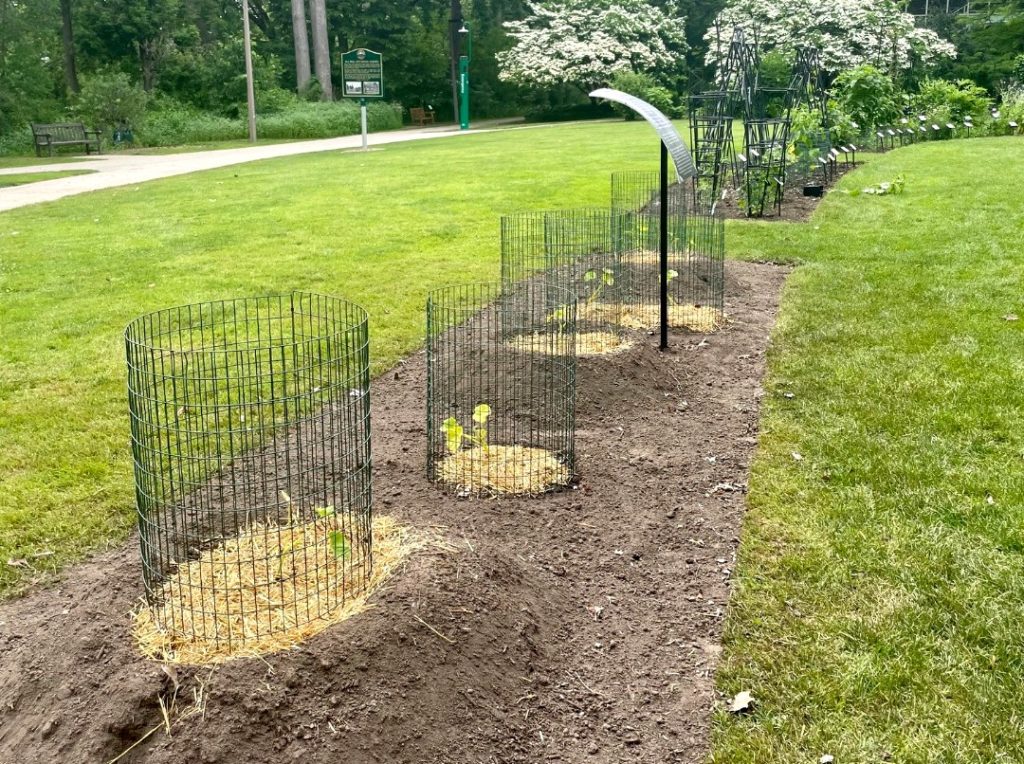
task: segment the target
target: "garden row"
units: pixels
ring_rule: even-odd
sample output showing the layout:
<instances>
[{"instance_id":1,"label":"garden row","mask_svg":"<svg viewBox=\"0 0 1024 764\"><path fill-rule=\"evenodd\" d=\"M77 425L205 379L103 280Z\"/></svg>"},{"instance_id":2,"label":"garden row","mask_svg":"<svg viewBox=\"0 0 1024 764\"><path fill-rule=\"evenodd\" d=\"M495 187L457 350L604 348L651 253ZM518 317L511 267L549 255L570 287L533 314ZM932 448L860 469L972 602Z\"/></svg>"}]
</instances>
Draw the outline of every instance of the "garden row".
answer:
<instances>
[{"instance_id":1,"label":"garden row","mask_svg":"<svg viewBox=\"0 0 1024 764\"><path fill-rule=\"evenodd\" d=\"M305 292L280 296L204 303L156 312L132 322L126 333L133 449L144 577L150 606L136 614L136 636L144 654L194 664L279 649L348 616L403 552L391 520L373 515L371 490L368 317L363 308L344 300ZM536 495L575 484L579 477L575 455L576 358L628 351L659 318L661 216L657 173L614 174L610 207L512 215L501 219L501 281L449 287L431 293L427 303L427 467L430 478L456 494ZM691 212L689 188L675 185L668 207L668 314L671 325L710 332L722 321L724 278L724 226L720 219Z\"/></svg>"}]
</instances>

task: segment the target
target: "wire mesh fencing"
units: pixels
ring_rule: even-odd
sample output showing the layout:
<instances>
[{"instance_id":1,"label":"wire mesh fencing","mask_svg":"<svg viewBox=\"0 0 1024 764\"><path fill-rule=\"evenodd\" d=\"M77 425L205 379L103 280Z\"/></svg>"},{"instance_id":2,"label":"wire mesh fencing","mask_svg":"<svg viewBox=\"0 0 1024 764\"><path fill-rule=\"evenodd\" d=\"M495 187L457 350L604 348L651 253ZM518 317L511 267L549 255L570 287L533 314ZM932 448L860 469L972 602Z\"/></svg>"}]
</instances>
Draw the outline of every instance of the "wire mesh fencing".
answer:
<instances>
[{"instance_id":1,"label":"wire mesh fencing","mask_svg":"<svg viewBox=\"0 0 1024 764\"><path fill-rule=\"evenodd\" d=\"M507 290L526 284L547 284L570 293L577 299L576 332L576 356L602 355L628 349L630 343L622 331L622 314L625 309L622 274L621 250L613 239L623 231L619 217L608 208L581 208L567 210L522 213L503 217L501 221L501 270L503 287Z\"/></svg>"},{"instance_id":2,"label":"wire mesh fencing","mask_svg":"<svg viewBox=\"0 0 1024 764\"><path fill-rule=\"evenodd\" d=\"M669 322L671 326L709 332L720 324L724 308L724 221L713 206L691 207L690 191L683 183L670 184L667 210ZM648 329L658 325L660 296L660 172L616 172L611 179L611 202L621 229L613 239L621 249L623 293L629 303L623 319L626 326Z\"/></svg>"},{"instance_id":3,"label":"wire mesh fencing","mask_svg":"<svg viewBox=\"0 0 1024 764\"><path fill-rule=\"evenodd\" d=\"M366 311L349 301L296 291L286 295L202 303L159 311L135 319L125 330L133 459L144 581L155 628L175 643L209 643L212 650L237 650L326 617L363 590L372 567L372 542L368 332Z\"/></svg>"},{"instance_id":4,"label":"wire mesh fencing","mask_svg":"<svg viewBox=\"0 0 1024 764\"><path fill-rule=\"evenodd\" d=\"M569 484L575 479L576 330L577 300L572 292L545 280L532 279L508 283L454 286L430 293L427 304L427 476L460 494L535 494Z\"/></svg>"}]
</instances>

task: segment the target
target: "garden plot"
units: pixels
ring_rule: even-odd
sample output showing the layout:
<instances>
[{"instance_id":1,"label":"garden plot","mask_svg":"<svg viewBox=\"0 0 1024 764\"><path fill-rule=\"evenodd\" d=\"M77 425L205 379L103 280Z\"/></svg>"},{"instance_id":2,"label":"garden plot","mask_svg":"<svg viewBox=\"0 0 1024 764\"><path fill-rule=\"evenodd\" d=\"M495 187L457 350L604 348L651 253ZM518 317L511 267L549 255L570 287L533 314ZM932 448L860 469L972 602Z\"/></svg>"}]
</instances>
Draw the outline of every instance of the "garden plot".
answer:
<instances>
[{"instance_id":1,"label":"garden plot","mask_svg":"<svg viewBox=\"0 0 1024 764\"><path fill-rule=\"evenodd\" d=\"M669 352L659 353L642 334L630 351L580 361L576 445L580 483L539 497L456 497L429 482L423 471L425 355L413 355L374 383L373 484L376 512L443 541L413 552L362 612L290 650L209 667L165 666L138 656L131 638L131 614L143 592L136 540L67 570L59 583L0 606L0 762L106 761L125 753L120 762L336 762L625 762L692 762L705 756L720 632L743 508L749 461L754 448L764 353L785 271L772 266L731 263L727 267L728 323L712 336L675 332Z\"/></svg>"}]
</instances>

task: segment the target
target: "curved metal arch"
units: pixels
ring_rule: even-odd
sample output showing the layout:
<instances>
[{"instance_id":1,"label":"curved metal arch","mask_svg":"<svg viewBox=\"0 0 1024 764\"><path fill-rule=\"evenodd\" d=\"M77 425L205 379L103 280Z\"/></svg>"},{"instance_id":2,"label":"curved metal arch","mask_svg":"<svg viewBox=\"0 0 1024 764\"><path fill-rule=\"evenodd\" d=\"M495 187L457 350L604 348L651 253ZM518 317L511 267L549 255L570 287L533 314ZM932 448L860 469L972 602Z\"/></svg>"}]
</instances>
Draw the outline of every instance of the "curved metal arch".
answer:
<instances>
[{"instance_id":1,"label":"curved metal arch","mask_svg":"<svg viewBox=\"0 0 1024 764\"><path fill-rule=\"evenodd\" d=\"M592 98L599 98L623 104L644 118L655 130L671 157L680 181L695 177L697 173L692 157L683 140L667 116L651 104L639 98L611 88L601 88L593 91L588 95Z\"/></svg>"}]
</instances>

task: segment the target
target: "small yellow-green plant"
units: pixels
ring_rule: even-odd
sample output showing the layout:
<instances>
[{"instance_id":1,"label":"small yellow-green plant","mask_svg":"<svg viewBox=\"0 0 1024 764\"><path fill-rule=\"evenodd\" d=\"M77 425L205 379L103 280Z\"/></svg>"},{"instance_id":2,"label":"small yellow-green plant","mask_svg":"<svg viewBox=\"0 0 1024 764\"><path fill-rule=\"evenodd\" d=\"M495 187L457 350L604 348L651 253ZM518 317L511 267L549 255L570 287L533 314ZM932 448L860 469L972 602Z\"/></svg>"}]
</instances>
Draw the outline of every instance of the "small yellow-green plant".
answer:
<instances>
[{"instance_id":1,"label":"small yellow-green plant","mask_svg":"<svg viewBox=\"0 0 1024 764\"><path fill-rule=\"evenodd\" d=\"M480 403L475 407L472 417L475 424L472 434L466 434L465 430L455 417L449 417L442 423L445 430L447 450L452 454L458 453L466 442L480 447L485 456L489 455L488 431L486 426L492 412L490 406L486 403Z\"/></svg>"},{"instance_id":2,"label":"small yellow-green plant","mask_svg":"<svg viewBox=\"0 0 1024 764\"><path fill-rule=\"evenodd\" d=\"M600 272L593 269L586 272L583 277L584 282L594 284L584 303L587 307L591 306L599 297L601 293L606 286L613 286L615 282L615 276L614 271L610 268L603 268Z\"/></svg>"}]
</instances>

